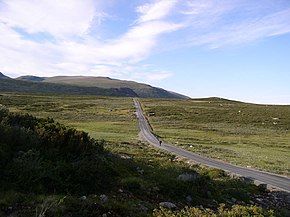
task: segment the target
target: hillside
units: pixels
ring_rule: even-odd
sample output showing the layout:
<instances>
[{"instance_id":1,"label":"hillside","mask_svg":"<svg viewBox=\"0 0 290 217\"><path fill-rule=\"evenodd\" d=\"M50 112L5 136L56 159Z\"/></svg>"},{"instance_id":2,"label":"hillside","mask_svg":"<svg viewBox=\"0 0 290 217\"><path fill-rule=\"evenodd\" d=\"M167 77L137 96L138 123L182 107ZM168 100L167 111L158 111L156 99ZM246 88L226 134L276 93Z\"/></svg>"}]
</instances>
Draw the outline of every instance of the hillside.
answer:
<instances>
[{"instance_id":1,"label":"hillside","mask_svg":"<svg viewBox=\"0 0 290 217\"><path fill-rule=\"evenodd\" d=\"M108 89L95 87L84 87L68 85L37 82L36 82L12 79L7 77L1 78L0 76L0 92L14 92L37 93L51 93L64 94L87 95L98 95L107 96L130 97L137 97L137 94L128 88L112 88Z\"/></svg>"},{"instance_id":2,"label":"hillside","mask_svg":"<svg viewBox=\"0 0 290 217\"><path fill-rule=\"evenodd\" d=\"M43 83L63 84L67 85L71 85L80 87L95 88L105 88L103 89L119 88L117 89L126 88L131 89L138 97L145 98L183 98L188 98L188 97L172 92L145 84L132 81L121 80L104 77L100 77L78 76L67 76L45 77L24 76L17 78L17 80L28 81L35 81Z\"/></svg>"},{"instance_id":3,"label":"hillside","mask_svg":"<svg viewBox=\"0 0 290 217\"><path fill-rule=\"evenodd\" d=\"M8 77L4 75L4 74L0 72L0 79L7 79Z\"/></svg>"}]
</instances>

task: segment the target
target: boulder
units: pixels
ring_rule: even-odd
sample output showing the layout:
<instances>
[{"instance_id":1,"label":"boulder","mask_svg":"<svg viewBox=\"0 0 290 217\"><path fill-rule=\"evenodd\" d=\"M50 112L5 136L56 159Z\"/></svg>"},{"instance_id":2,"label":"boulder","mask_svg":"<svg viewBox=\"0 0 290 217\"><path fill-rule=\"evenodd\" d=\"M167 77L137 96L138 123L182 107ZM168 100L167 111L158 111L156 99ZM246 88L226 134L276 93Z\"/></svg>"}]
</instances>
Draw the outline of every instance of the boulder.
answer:
<instances>
[{"instance_id":1,"label":"boulder","mask_svg":"<svg viewBox=\"0 0 290 217\"><path fill-rule=\"evenodd\" d=\"M101 194L103 195L99 195L101 196L99 197L101 202L104 203L106 203L108 200L108 196L104 195L106 194Z\"/></svg>"}]
</instances>

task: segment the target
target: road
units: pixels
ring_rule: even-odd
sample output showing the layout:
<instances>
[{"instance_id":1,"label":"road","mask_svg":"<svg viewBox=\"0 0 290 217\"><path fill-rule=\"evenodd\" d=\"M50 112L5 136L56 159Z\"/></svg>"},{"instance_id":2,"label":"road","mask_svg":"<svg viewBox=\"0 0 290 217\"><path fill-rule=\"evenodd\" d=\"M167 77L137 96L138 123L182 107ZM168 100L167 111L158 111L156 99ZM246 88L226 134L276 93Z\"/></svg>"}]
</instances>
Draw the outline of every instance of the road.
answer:
<instances>
[{"instance_id":1,"label":"road","mask_svg":"<svg viewBox=\"0 0 290 217\"><path fill-rule=\"evenodd\" d=\"M266 184L270 187L272 187L289 192L290 192L290 178L270 173L242 167L234 165L218 160L216 160L202 156L175 146L168 144L163 142L160 147L159 140L153 134L147 120L143 114L142 108L139 101L136 99L134 99L134 103L136 108L136 114L138 119L139 125L140 130L143 137L147 142L156 147L177 155L181 156L207 166L224 170L229 172L235 174L251 179L251 180L260 182Z\"/></svg>"}]
</instances>

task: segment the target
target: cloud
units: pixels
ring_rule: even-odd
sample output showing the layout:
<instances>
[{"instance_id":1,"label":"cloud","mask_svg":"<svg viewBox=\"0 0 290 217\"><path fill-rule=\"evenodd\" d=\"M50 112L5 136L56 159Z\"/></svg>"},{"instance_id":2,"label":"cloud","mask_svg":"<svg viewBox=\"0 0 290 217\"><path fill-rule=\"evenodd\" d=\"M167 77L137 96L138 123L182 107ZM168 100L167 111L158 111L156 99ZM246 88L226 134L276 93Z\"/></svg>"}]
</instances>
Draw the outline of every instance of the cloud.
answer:
<instances>
[{"instance_id":1,"label":"cloud","mask_svg":"<svg viewBox=\"0 0 290 217\"><path fill-rule=\"evenodd\" d=\"M141 15L138 20L138 22L146 22L155 20L159 20L166 17L170 12L176 4L179 1L175 0L155 0L154 3L147 3L138 7L136 11L141 14Z\"/></svg>"},{"instance_id":2,"label":"cloud","mask_svg":"<svg viewBox=\"0 0 290 217\"><path fill-rule=\"evenodd\" d=\"M165 1L161 4L157 1L148 5L148 11L143 11L138 20L142 19L143 23L135 22L133 26L128 26L128 31L114 39L106 40L102 40L94 34L90 34L108 14L101 7L102 1L86 0L66 0L62 1L54 0L46 0L42 1L32 0L6 0L0 2L0 57L1 71L13 74L35 74L43 76L49 76L61 74L68 75L78 74L89 75L109 75L114 77L127 76L127 74L121 72L120 66L127 68L133 63L138 65L138 62L149 56L152 51L157 44L159 37L163 34L178 30L182 25L162 20L169 12L175 1ZM143 19L144 16L153 16L153 13L156 9L162 13L162 16L155 16L154 19ZM35 40L36 36L41 39Z\"/></svg>"},{"instance_id":3,"label":"cloud","mask_svg":"<svg viewBox=\"0 0 290 217\"><path fill-rule=\"evenodd\" d=\"M80 36L86 34L89 30L93 21L104 16L104 13L97 13L97 1L89 0L61 0L63 1L55 0L44 0L40 1L36 0L6 0L2 5L0 11L0 20L8 26L22 28L27 32L32 34L34 33L45 32L50 34L55 37L63 37Z\"/></svg>"},{"instance_id":4,"label":"cloud","mask_svg":"<svg viewBox=\"0 0 290 217\"><path fill-rule=\"evenodd\" d=\"M230 0L206 0L201 3L194 0L192 1L188 1L186 9L183 9L181 13L187 17L188 28L189 30L188 37L189 45L205 45L211 48L217 48L248 43L257 40L278 35L286 34L290 32L290 4L274 4L271 1L265 0L263 5L254 1L236 0L228 1Z\"/></svg>"},{"instance_id":5,"label":"cloud","mask_svg":"<svg viewBox=\"0 0 290 217\"><path fill-rule=\"evenodd\" d=\"M282 4L270 4L271 0L265 0L266 4L260 5L253 1L237 0L206 0L202 1L192 0L179 1L175 0L154 0L141 5L130 12L137 16L126 25L122 24L123 33L118 35L114 38L102 38L100 24L109 26L114 33L114 25L110 26L111 22L105 22L113 15L102 7L109 1L105 0L45 0L41 1L35 0L0 0L0 63L2 72L21 75L26 74L34 74L43 76L62 75L101 75L122 78L127 78L145 79L149 81L156 81L168 78L174 73L161 69L157 70L151 67L144 67L143 61L166 44L166 40L170 40L167 47L169 49L175 48L185 44L189 47L204 46L215 48L250 42L267 37L290 33L290 5L286 3Z\"/></svg>"}]
</instances>

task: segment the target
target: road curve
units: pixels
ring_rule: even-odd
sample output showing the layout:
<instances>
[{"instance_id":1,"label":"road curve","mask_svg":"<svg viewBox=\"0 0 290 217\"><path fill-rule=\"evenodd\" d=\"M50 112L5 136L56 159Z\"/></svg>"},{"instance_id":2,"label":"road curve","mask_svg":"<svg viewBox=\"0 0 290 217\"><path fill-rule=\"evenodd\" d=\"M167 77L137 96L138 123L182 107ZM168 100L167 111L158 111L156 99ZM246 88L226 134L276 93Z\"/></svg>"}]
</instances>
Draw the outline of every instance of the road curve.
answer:
<instances>
[{"instance_id":1,"label":"road curve","mask_svg":"<svg viewBox=\"0 0 290 217\"><path fill-rule=\"evenodd\" d=\"M159 144L159 140L154 136L148 123L143 113L140 103L137 99L134 99L134 104L136 108L136 113L139 124L139 127L142 135L145 140L152 145L158 148L189 159L207 166L224 170L241 176L246 177L254 181L255 180L259 182L264 183L272 187L289 192L290 192L290 178L281 176L278 175L256 170L242 167L233 165L225 162L205 157L183 149L163 142L161 146Z\"/></svg>"}]
</instances>

